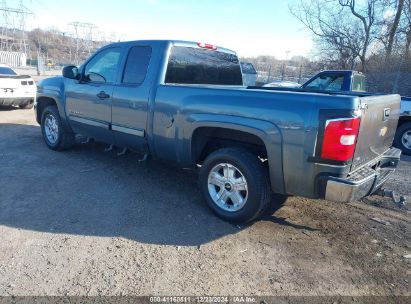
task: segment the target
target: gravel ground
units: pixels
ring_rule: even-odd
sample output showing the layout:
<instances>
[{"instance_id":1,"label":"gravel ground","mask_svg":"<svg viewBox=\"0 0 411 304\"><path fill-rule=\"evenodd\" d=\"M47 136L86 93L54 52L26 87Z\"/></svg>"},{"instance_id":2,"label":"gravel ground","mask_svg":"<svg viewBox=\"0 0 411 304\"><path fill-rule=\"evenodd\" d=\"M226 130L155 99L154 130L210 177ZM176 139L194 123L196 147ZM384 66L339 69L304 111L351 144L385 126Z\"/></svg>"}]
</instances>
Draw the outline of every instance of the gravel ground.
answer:
<instances>
[{"instance_id":1,"label":"gravel ground","mask_svg":"<svg viewBox=\"0 0 411 304\"><path fill-rule=\"evenodd\" d=\"M410 295L410 260L403 256L411 254L410 211L401 210L385 199L374 196L352 204L340 204L291 196L281 205L274 205L263 219L246 227L237 227L222 221L212 215L202 200L198 189L196 172L180 169L163 162L138 163L135 153L117 157L115 151L104 154L102 144L82 144L67 152L54 152L46 148L32 110L21 110L4 108L0 110L0 288L0 295L266 295ZM403 158L395 175L387 184L402 194L411 196L411 158Z\"/></svg>"}]
</instances>

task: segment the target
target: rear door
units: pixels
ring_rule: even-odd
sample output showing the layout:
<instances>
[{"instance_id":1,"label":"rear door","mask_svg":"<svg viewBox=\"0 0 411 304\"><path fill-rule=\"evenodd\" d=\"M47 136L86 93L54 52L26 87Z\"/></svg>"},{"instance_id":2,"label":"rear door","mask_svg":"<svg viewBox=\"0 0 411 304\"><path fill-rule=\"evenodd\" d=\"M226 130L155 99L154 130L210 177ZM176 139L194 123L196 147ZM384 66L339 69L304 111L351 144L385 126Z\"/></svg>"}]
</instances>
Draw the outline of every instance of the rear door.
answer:
<instances>
[{"instance_id":1,"label":"rear door","mask_svg":"<svg viewBox=\"0 0 411 304\"><path fill-rule=\"evenodd\" d=\"M364 97L360 99L362 112L360 128L355 151L352 167L352 171L373 160L384 153L392 146L396 130L400 112L400 95L381 95L379 96L374 96Z\"/></svg>"},{"instance_id":2,"label":"rear door","mask_svg":"<svg viewBox=\"0 0 411 304\"><path fill-rule=\"evenodd\" d=\"M112 135L109 129L111 121L111 111L113 90L118 74L118 68L121 57L121 47L112 47L104 49L97 53L85 64L81 81L67 79L65 91L66 95L66 113L68 113L71 126L75 132L95 138L102 141L112 142Z\"/></svg>"},{"instance_id":3,"label":"rear door","mask_svg":"<svg viewBox=\"0 0 411 304\"><path fill-rule=\"evenodd\" d=\"M134 45L129 49L122 74L120 83L115 86L113 92L113 98L111 126L114 136L115 142L121 146L126 146L143 152L144 148L148 113L148 104L150 89L152 86L152 80L147 75L148 70L152 53L152 48L147 45Z\"/></svg>"}]
</instances>

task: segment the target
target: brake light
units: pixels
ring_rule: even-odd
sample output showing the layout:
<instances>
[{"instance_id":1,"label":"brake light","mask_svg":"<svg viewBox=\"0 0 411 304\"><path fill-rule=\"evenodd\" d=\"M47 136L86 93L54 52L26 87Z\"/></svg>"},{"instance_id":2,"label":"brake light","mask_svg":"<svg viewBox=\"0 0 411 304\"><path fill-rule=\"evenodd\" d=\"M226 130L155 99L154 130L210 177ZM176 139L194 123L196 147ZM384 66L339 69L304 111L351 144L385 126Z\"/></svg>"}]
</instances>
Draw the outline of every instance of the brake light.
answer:
<instances>
[{"instance_id":1,"label":"brake light","mask_svg":"<svg viewBox=\"0 0 411 304\"><path fill-rule=\"evenodd\" d=\"M327 120L325 129L321 156L323 159L327 159L341 161L346 161L352 159L354 155L355 149L356 140L358 135L360 124L360 118L356 118Z\"/></svg>"},{"instance_id":2,"label":"brake light","mask_svg":"<svg viewBox=\"0 0 411 304\"><path fill-rule=\"evenodd\" d=\"M200 43L200 42L196 44L199 46L199 47L213 50L217 50L217 47L213 45L204 43Z\"/></svg>"}]
</instances>

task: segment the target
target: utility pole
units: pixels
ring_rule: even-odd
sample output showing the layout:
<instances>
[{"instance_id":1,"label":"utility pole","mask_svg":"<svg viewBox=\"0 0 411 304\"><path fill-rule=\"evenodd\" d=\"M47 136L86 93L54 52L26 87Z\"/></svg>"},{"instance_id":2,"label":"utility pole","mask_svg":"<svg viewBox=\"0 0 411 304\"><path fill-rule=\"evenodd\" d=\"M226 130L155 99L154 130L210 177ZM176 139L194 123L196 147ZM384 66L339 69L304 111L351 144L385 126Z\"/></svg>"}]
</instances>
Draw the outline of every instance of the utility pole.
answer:
<instances>
[{"instance_id":1,"label":"utility pole","mask_svg":"<svg viewBox=\"0 0 411 304\"><path fill-rule=\"evenodd\" d=\"M271 73L272 67L270 63L269 68L269 70L267 79L267 83L269 83L271 78Z\"/></svg>"},{"instance_id":2,"label":"utility pole","mask_svg":"<svg viewBox=\"0 0 411 304\"><path fill-rule=\"evenodd\" d=\"M72 22L67 25L70 29L70 32L72 32L72 36L75 40L74 63L78 65L83 58L81 58L81 52L86 51L90 55L94 47L93 39L94 33L97 29L97 26L91 23L77 22Z\"/></svg>"},{"instance_id":3,"label":"utility pole","mask_svg":"<svg viewBox=\"0 0 411 304\"><path fill-rule=\"evenodd\" d=\"M286 52L286 59L284 63L283 64L282 71L282 75L281 79L283 82L285 75L286 70L286 66L288 59L288 57L290 52L288 49Z\"/></svg>"},{"instance_id":4,"label":"utility pole","mask_svg":"<svg viewBox=\"0 0 411 304\"><path fill-rule=\"evenodd\" d=\"M19 1L19 6L16 8L8 6L6 0L2 0L0 7L0 11L2 14L2 19L0 23L1 31L1 38L0 49L4 51L18 51L28 56L28 44L26 35L26 31L25 27L27 18L32 15L34 15L32 11L25 7L22 0Z\"/></svg>"}]
</instances>

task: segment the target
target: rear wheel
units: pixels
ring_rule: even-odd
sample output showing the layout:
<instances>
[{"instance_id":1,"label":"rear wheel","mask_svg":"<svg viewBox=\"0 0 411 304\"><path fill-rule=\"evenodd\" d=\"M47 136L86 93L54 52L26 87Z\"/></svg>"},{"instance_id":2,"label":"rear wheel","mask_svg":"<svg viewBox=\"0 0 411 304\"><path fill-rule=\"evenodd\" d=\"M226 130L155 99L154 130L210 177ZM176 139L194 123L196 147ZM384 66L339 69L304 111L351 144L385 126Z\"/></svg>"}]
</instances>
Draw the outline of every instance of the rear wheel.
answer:
<instances>
[{"instance_id":1,"label":"rear wheel","mask_svg":"<svg viewBox=\"0 0 411 304\"><path fill-rule=\"evenodd\" d=\"M53 106L47 106L42 113L41 126L43 137L46 144L50 149L55 150L62 150L67 149L73 146L75 142L75 138L74 133L70 132L63 126L58 110L56 106L52 105Z\"/></svg>"},{"instance_id":2,"label":"rear wheel","mask_svg":"<svg viewBox=\"0 0 411 304\"><path fill-rule=\"evenodd\" d=\"M402 150L403 154L410 155L411 155L411 122L406 122L408 123L404 123L397 129L395 138L394 142L396 147L400 148Z\"/></svg>"},{"instance_id":3,"label":"rear wheel","mask_svg":"<svg viewBox=\"0 0 411 304\"><path fill-rule=\"evenodd\" d=\"M263 164L255 155L241 148L224 148L214 152L208 156L201 168L199 179L201 190L209 206L216 215L227 221L238 223L244 223L249 222L255 219L259 216L269 203L271 199L271 191L269 185L269 181L266 167Z\"/></svg>"}]
</instances>

